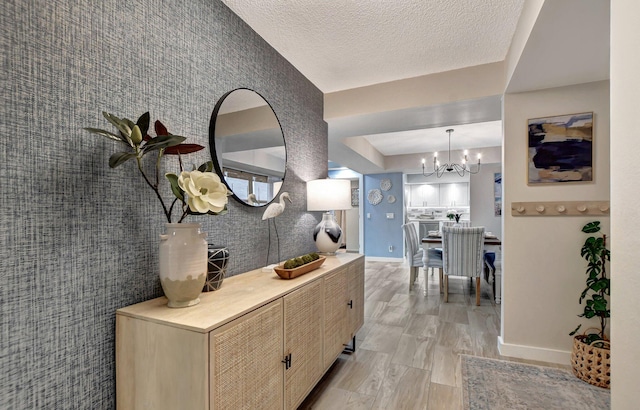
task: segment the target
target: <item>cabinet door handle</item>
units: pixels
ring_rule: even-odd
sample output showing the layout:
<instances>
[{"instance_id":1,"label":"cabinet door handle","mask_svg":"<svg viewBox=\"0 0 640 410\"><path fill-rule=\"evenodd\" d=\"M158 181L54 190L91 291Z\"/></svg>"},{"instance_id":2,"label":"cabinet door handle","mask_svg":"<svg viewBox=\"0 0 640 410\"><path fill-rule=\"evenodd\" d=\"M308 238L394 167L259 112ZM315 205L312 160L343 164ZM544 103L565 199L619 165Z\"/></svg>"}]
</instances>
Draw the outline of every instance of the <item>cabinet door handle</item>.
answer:
<instances>
[{"instance_id":1,"label":"cabinet door handle","mask_svg":"<svg viewBox=\"0 0 640 410\"><path fill-rule=\"evenodd\" d=\"M348 302L348 306L351 308L349 309L353 309L353 300L351 300Z\"/></svg>"},{"instance_id":2,"label":"cabinet door handle","mask_svg":"<svg viewBox=\"0 0 640 410\"><path fill-rule=\"evenodd\" d=\"M281 362L285 364L285 369L288 370L291 366L291 353L289 353Z\"/></svg>"}]
</instances>

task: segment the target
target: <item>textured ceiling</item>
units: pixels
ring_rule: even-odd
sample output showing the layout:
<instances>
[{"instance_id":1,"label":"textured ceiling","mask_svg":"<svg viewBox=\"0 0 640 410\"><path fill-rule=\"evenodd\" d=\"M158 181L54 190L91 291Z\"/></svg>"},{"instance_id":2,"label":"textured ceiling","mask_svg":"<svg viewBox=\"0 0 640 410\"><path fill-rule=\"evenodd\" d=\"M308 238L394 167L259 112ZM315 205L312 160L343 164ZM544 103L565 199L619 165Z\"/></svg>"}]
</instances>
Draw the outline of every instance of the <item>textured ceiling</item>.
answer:
<instances>
[{"instance_id":1,"label":"textured ceiling","mask_svg":"<svg viewBox=\"0 0 640 410\"><path fill-rule=\"evenodd\" d=\"M505 58L521 11L524 0L373 0L365 1L343 0L326 1L318 0L221 0L321 90L325 93L500 61Z\"/></svg>"}]
</instances>

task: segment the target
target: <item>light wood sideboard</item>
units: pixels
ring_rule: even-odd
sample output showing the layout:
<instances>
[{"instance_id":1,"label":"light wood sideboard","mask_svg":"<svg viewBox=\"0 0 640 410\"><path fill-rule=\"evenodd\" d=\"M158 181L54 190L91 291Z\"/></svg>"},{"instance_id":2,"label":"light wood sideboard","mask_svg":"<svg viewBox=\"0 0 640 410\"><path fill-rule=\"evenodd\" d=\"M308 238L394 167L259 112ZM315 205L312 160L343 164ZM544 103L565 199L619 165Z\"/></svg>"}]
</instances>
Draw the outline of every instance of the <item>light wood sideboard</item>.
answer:
<instances>
[{"instance_id":1,"label":"light wood sideboard","mask_svg":"<svg viewBox=\"0 0 640 410\"><path fill-rule=\"evenodd\" d=\"M328 257L320 268L294 279L282 280L273 272L252 271L226 279L219 290L202 294L200 304L187 308L173 309L166 306L167 300L163 297L122 308L116 311L116 392L118 409L232 409L239 408L296 409L339 355L355 338L356 333L364 323L364 256L351 253L339 253Z\"/></svg>"}]
</instances>

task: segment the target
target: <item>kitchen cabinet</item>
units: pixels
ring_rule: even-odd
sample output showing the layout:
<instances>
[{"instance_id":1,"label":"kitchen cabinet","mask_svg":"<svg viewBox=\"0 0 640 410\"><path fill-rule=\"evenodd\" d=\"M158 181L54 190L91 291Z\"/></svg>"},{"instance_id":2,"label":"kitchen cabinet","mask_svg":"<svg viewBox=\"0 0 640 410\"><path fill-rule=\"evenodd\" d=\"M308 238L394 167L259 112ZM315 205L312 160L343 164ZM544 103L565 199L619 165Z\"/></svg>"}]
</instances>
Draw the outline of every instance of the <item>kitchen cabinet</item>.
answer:
<instances>
[{"instance_id":1,"label":"kitchen cabinet","mask_svg":"<svg viewBox=\"0 0 640 410\"><path fill-rule=\"evenodd\" d=\"M199 305L180 309L166 308L167 299L163 297L119 309L116 313L116 400L118 409L170 409L183 408L208 410L232 408L294 409L300 404L363 324L364 300L364 256L350 253L341 253L327 258L322 267L292 280L282 280L274 273L265 273L260 269L226 279L220 290L201 294Z\"/></svg>"},{"instance_id":2,"label":"kitchen cabinet","mask_svg":"<svg viewBox=\"0 0 640 410\"><path fill-rule=\"evenodd\" d=\"M466 181L461 183L456 183L440 184L440 205L446 207L454 208L457 206L469 206L469 185Z\"/></svg>"},{"instance_id":3,"label":"kitchen cabinet","mask_svg":"<svg viewBox=\"0 0 640 410\"><path fill-rule=\"evenodd\" d=\"M440 184L415 184L410 186L410 207L418 207L439 206L440 200Z\"/></svg>"},{"instance_id":4,"label":"kitchen cabinet","mask_svg":"<svg viewBox=\"0 0 640 410\"><path fill-rule=\"evenodd\" d=\"M459 183L423 184L410 184L409 195L410 193L409 207L444 207L451 208L457 206L469 206L469 182L461 182Z\"/></svg>"}]
</instances>

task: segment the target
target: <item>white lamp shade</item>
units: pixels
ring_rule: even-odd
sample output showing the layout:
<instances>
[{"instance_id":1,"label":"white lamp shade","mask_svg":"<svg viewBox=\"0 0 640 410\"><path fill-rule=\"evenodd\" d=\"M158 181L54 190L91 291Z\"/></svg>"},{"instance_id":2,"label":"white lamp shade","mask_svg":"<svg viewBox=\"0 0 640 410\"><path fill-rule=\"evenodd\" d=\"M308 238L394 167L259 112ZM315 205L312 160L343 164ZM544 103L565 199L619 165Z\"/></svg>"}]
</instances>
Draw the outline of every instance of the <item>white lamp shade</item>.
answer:
<instances>
[{"instance_id":1,"label":"white lamp shade","mask_svg":"<svg viewBox=\"0 0 640 410\"><path fill-rule=\"evenodd\" d=\"M325 211L351 209L351 181L343 179L320 179L307 182L307 211Z\"/></svg>"}]
</instances>

